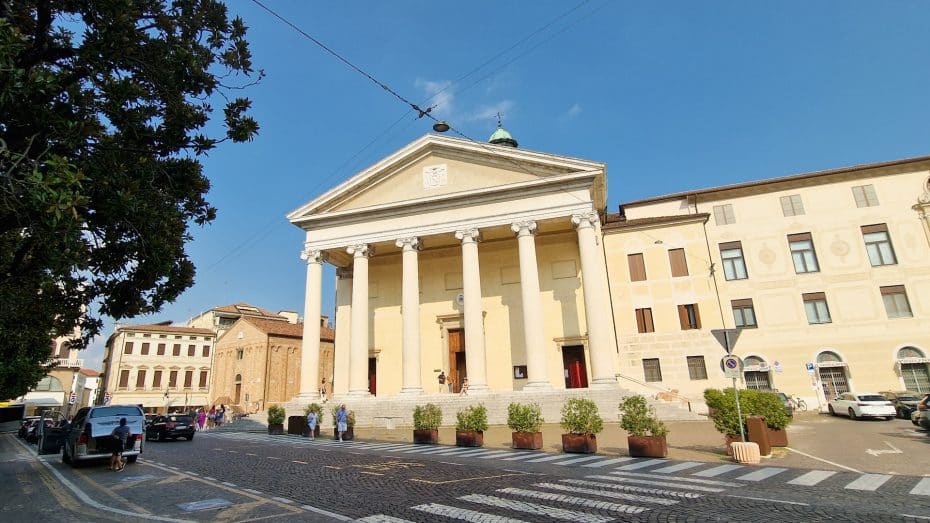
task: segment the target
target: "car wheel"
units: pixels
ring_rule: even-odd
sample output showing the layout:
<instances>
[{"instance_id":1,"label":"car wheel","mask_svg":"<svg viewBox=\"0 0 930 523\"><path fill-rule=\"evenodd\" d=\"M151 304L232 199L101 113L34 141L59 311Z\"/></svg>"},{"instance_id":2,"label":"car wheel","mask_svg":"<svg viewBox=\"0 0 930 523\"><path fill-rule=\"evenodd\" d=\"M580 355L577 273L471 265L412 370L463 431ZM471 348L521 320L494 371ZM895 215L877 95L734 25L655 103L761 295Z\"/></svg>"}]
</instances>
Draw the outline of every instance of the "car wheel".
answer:
<instances>
[{"instance_id":1,"label":"car wheel","mask_svg":"<svg viewBox=\"0 0 930 523\"><path fill-rule=\"evenodd\" d=\"M837 415L832 405L828 405L828 411L831 416L835 416Z\"/></svg>"},{"instance_id":2,"label":"car wheel","mask_svg":"<svg viewBox=\"0 0 930 523\"><path fill-rule=\"evenodd\" d=\"M194 435L192 434L186 437L187 441L191 442L194 438Z\"/></svg>"},{"instance_id":3,"label":"car wheel","mask_svg":"<svg viewBox=\"0 0 930 523\"><path fill-rule=\"evenodd\" d=\"M848 410L848 414L850 419L852 420L856 420L858 418L857 417L853 408L849 406Z\"/></svg>"},{"instance_id":4,"label":"car wheel","mask_svg":"<svg viewBox=\"0 0 930 523\"><path fill-rule=\"evenodd\" d=\"M138 458L138 455L135 455L131 456L127 456L126 461L131 464L134 463L136 463Z\"/></svg>"}]
</instances>

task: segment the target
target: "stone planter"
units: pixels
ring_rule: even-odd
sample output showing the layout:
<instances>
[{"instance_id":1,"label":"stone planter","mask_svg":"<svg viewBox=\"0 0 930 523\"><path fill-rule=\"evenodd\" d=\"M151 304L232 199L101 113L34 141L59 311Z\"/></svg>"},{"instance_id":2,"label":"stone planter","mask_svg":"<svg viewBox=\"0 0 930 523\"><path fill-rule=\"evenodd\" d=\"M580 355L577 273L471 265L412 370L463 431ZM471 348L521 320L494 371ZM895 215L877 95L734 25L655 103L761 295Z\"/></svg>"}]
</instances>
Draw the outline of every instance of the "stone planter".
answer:
<instances>
[{"instance_id":1,"label":"stone planter","mask_svg":"<svg viewBox=\"0 0 930 523\"><path fill-rule=\"evenodd\" d=\"M456 446L465 447L479 447L483 446L483 432L475 431L462 431L456 430Z\"/></svg>"},{"instance_id":2,"label":"stone planter","mask_svg":"<svg viewBox=\"0 0 930 523\"><path fill-rule=\"evenodd\" d=\"M597 452L597 447L596 436L593 434L562 434L562 438L563 452L570 453L582 453L591 454Z\"/></svg>"},{"instance_id":3,"label":"stone planter","mask_svg":"<svg viewBox=\"0 0 930 523\"><path fill-rule=\"evenodd\" d=\"M665 458L668 453L667 441L665 436L628 436L628 452L631 457Z\"/></svg>"},{"instance_id":4,"label":"stone planter","mask_svg":"<svg viewBox=\"0 0 930 523\"><path fill-rule=\"evenodd\" d=\"M278 424L268 424L268 435L282 435L285 433L284 428L284 423Z\"/></svg>"},{"instance_id":5,"label":"stone planter","mask_svg":"<svg viewBox=\"0 0 930 523\"><path fill-rule=\"evenodd\" d=\"M416 444L437 444L439 441L439 433L438 429L414 429L413 434L413 442Z\"/></svg>"},{"instance_id":6,"label":"stone planter","mask_svg":"<svg viewBox=\"0 0 930 523\"><path fill-rule=\"evenodd\" d=\"M343 434L343 440L345 441L354 440L354 427L349 426ZM339 432L334 426L333 431L334 436L333 437L334 441L339 439Z\"/></svg>"},{"instance_id":7,"label":"stone planter","mask_svg":"<svg viewBox=\"0 0 930 523\"><path fill-rule=\"evenodd\" d=\"M542 448L543 442L541 432L512 432L512 447L515 449L520 449L537 450Z\"/></svg>"},{"instance_id":8,"label":"stone planter","mask_svg":"<svg viewBox=\"0 0 930 523\"><path fill-rule=\"evenodd\" d=\"M776 429L768 428L768 437L770 446L775 447L787 447L788 445L787 431L784 429Z\"/></svg>"}]
</instances>

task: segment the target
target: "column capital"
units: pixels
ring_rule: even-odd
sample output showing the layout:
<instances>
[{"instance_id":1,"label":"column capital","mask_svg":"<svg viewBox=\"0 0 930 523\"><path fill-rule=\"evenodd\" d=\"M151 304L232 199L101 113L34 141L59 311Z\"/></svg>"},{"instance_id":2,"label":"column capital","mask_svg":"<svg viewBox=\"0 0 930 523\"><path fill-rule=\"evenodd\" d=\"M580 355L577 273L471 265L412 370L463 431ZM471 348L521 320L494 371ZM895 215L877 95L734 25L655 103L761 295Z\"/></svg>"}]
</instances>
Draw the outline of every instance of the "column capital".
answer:
<instances>
[{"instance_id":1,"label":"column capital","mask_svg":"<svg viewBox=\"0 0 930 523\"><path fill-rule=\"evenodd\" d=\"M412 250L419 250L423 247L419 237L414 236L410 237L399 238L395 241L395 245L405 251Z\"/></svg>"},{"instance_id":2,"label":"column capital","mask_svg":"<svg viewBox=\"0 0 930 523\"><path fill-rule=\"evenodd\" d=\"M481 241L481 235L480 230L476 227L472 227L470 228L462 229L455 231L455 238L461 241L463 244L468 243L475 243Z\"/></svg>"},{"instance_id":3,"label":"column capital","mask_svg":"<svg viewBox=\"0 0 930 523\"><path fill-rule=\"evenodd\" d=\"M321 250L317 249L313 249L309 247L309 244L305 244L304 249L300 254L300 259L304 260L309 264L314 263L319 264L323 263L326 259L326 255Z\"/></svg>"},{"instance_id":4,"label":"column capital","mask_svg":"<svg viewBox=\"0 0 930 523\"><path fill-rule=\"evenodd\" d=\"M533 220L521 220L521 221L512 222L511 229L518 237L523 236L530 235L534 235L537 230L537 222Z\"/></svg>"},{"instance_id":5,"label":"column capital","mask_svg":"<svg viewBox=\"0 0 930 523\"><path fill-rule=\"evenodd\" d=\"M351 245L346 248L346 252L356 258L364 257L366 258L370 257L374 254L373 249L369 244L357 244L355 245Z\"/></svg>"},{"instance_id":6,"label":"column capital","mask_svg":"<svg viewBox=\"0 0 930 523\"><path fill-rule=\"evenodd\" d=\"M595 223L599 223L599 217L597 211L591 211L589 212L573 214L571 217L572 224L577 228L582 228L593 227Z\"/></svg>"}]
</instances>

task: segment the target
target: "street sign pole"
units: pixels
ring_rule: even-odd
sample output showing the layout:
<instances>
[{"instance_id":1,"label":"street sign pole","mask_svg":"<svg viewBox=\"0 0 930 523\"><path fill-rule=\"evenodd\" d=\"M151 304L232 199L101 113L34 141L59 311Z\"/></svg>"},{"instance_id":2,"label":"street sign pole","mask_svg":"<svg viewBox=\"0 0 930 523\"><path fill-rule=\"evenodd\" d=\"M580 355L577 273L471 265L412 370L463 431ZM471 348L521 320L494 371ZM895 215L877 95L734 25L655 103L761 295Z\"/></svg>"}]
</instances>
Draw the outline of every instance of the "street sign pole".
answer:
<instances>
[{"instance_id":1,"label":"street sign pole","mask_svg":"<svg viewBox=\"0 0 930 523\"><path fill-rule=\"evenodd\" d=\"M733 378L732 381L733 387L736 403L739 422L740 430L741 441L745 443L746 441L744 427L743 428L741 409L739 395L736 378Z\"/></svg>"}]
</instances>

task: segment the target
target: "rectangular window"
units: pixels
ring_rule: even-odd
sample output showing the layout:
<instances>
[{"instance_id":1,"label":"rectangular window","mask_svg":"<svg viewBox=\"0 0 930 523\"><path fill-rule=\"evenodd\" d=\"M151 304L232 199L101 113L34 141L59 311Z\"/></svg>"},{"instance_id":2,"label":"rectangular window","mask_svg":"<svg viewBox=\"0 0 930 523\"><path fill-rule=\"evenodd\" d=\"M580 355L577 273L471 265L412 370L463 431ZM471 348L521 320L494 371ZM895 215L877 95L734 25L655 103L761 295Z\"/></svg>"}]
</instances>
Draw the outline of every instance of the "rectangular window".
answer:
<instances>
[{"instance_id":1,"label":"rectangular window","mask_svg":"<svg viewBox=\"0 0 930 523\"><path fill-rule=\"evenodd\" d=\"M639 333L649 333L654 332L654 328L653 317L651 308L641 308L635 310L638 330Z\"/></svg>"},{"instance_id":2,"label":"rectangular window","mask_svg":"<svg viewBox=\"0 0 930 523\"><path fill-rule=\"evenodd\" d=\"M802 294L802 297L809 324L820 324L831 323L831 319L825 295L822 291L821 293L808 293Z\"/></svg>"},{"instance_id":3,"label":"rectangular window","mask_svg":"<svg viewBox=\"0 0 930 523\"><path fill-rule=\"evenodd\" d=\"M731 300L731 306L733 311L735 326L743 328L756 328L757 326L756 317L752 299L741 299L737 300Z\"/></svg>"},{"instance_id":4,"label":"rectangular window","mask_svg":"<svg viewBox=\"0 0 930 523\"><path fill-rule=\"evenodd\" d=\"M159 343L157 346L157 356L161 356L165 355L166 345L165 343Z\"/></svg>"},{"instance_id":5,"label":"rectangular window","mask_svg":"<svg viewBox=\"0 0 930 523\"><path fill-rule=\"evenodd\" d=\"M203 347L202 356L205 357L209 357L210 353L210 346L208 345L204 345Z\"/></svg>"},{"instance_id":6,"label":"rectangular window","mask_svg":"<svg viewBox=\"0 0 930 523\"><path fill-rule=\"evenodd\" d=\"M124 389L128 388L129 378L129 370L121 370L120 373L118 385L118 388Z\"/></svg>"},{"instance_id":7,"label":"rectangular window","mask_svg":"<svg viewBox=\"0 0 930 523\"><path fill-rule=\"evenodd\" d=\"M148 355L149 353L150 347L150 343L146 342L147 343L142 343L141 348L141 352L140 350L141 355Z\"/></svg>"},{"instance_id":8,"label":"rectangular window","mask_svg":"<svg viewBox=\"0 0 930 523\"><path fill-rule=\"evenodd\" d=\"M784 196L780 198L780 201L784 217L804 215L805 213L801 197L798 193L794 195Z\"/></svg>"},{"instance_id":9,"label":"rectangular window","mask_svg":"<svg viewBox=\"0 0 930 523\"><path fill-rule=\"evenodd\" d=\"M880 290L888 318L896 318L913 317L912 313L906 293L904 285L898 285L896 286L890 286L880 287Z\"/></svg>"},{"instance_id":10,"label":"rectangular window","mask_svg":"<svg viewBox=\"0 0 930 523\"><path fill-rule=\"evenodd\" d=\"M792 234L787 236L790 250L796 274L819 272L819 267L811 234L809 233L802 233L800 234Z\"/></svg>"},{"instance_id":11,"label":"rectangular window","mask_svg":"<svg viewBox=\"0 0 930 523\"><path fill-rule=\"evenodd\" d=\"M747 279L748 275L741 246L741 242L737 241L733 242L728 242L719 244L720 252L724 270L725 279L729 281L734 280Z\"/></svg>"},{"instance_id":12,"label":"rectangular window","mask_svg":"<svg viewBox=\"0 0 930 523\"><path fill-rule=\"evenodd\" d=\"M177 387L177 383L178 371L174 370L173 370L169 372L169 376L168 387L173 389Z\"/></svg>"},{"instance_id":13,"label":"rectangular window","mask_svg":"<svg viewBox=\"0 0 930 523\"><path fill-rule=\"evenodd\" d=\"M687 362L689 374L691 380L704 380L708 379L704 357L702 356L687 356Z\"/></svg>"},{"instance_id":14,"label":"rectangular window","mask_svg":"<svg viewBox=\"0 0 930 523\"><path fill-rule=\"evenodd\" d=\"M207 388L207 381L208 371L202 371L200 372L199 383L199 389L203 389Z\"/></svg>"},{"instance_id":15,"label":"rectangular window","mask_svg":"<svg viewBox=\"0 0 930 523\"><path fill-rule=\"evenodd\" d=\"M646 280L646 274L643 256L642 252L637 254L632 254L628 255L629 272L631 281L642 281Z\"/></svg>"},{"instance_id":16,"label":"rectangular window","mask_svg":"<svg viewBox=\"0 0 930 523\"><path fill-rule=\"evenodd\" d=\"M174 344L173 347L173 356L180 356L181 346L180 344Z\"/></svg>"},{"instance_id":17,"label":"rectangular window","mask_svg":"<svg viewBox=\"0 0 930 523\"><path fill-rule=\"evenodd\" d=\"M879 205L876 193L873 185L856 186L852 187L852 191L857 208L876 206Z\"/></svg>"},{"instance_id":18,"label":"rectangular window","mask_svg":"<svg viewBox=\"0 0 930 523\"><path fill-rule=\"evenodd\" d=\"M242 349L238 349L236 355L237 360L242 360L244 355L244 350Z\"/></svg>"},{"instance_id":19,"label":"rectangular window","mask_svg":"<svg viewBox=\"0 0 930 523\"><path fill-rule=\"evenodd\" d=\"M686 304L684 305L678 305L678 311L681 328L683 330L693 330L701 328L699 313L697 304Z\"/></svg>"},{"instance_id":20,"label":"rectangular window","mask_svg":"<svg viewBox=\"0 0 930 523\"><path fill-rule=\"evenodd\" d=\"M681 248L677 249L672 249L668 251L672 277L677 277L688 276L688 269L684 249Z\"/></svg>"},{"instance_id":21,"label":"rectangular window","mask_svg":"<svg viewBox=\"0 0 930 523\"><path fill-rule=\"evenodd\" d=\"M137 377L135 387L137 389L144 389L145 384L146 370L137 370Z\"/></svg>"},{"instance_id":22,"label":"rectangular window","mask_svg":"<svg viewBox=\"0 0 930 523\"><path fill-rule=\"evenodd\" d=\"M185 389L189 389L192 387L193 371L190 371L190 370L185 372L184 381L184 387Z\"/></svg>"},{"instance_id":23,"label":"rectangular window","mask_svg":"<svg viewBox=\"0 0 930 523\"><path fill-rule=\"evenodd\" d=\"M161 386L162 371L161 370L157 370L153 372L153 377L152 388L155 389L159 389Z\"/></svg>"},{"instance_id":24,"label":"rectangular window","mask_svg":"<svg viewBox=\"0 0 930 523\"><path fill-rule=\"evenodd\" d=\"M861 227L866 248L870 262L873 267L896 264L896 257L889 236L886 224L877 224Z\"/></svg>"},{"instance_id":25,"label":"rectangular window","mask_svg":"<svg viewBox=\"0 0 930 523\"><path fill-rule=\"evenodd\" d=\"M735 223L735 218L732 205L730 204L714 206L713 209L716 225L726 225Z\"/></svg>"},{"instance_id":26,"label":"rectangular window","mask_svg":"<svg viewBox=\"0 0 930 523\"><path fill-rule=\"evenodd\" d=\"M196 346L192 344L188 346L188 356L191 357L195 356L196 350Z\"/></svg>"},{"instance_id":27,"label":"rectangular window","mask_svg":"<svg viewBox=\"0 0 930 523\"><path fill-rule=\"evenodd\" d=\"M644 372L644 377L646 382L661 382L662 378L660 364L658 357L652 359L644 359L642 360Z\"/></svg>"},{"instance_id":28,"label":"rectangular window","mask_svg":"<svg viewBox=\"0 0 930 523\"><path fill-rule=\"evenodd\" d=\"M133 342L126 342L124 346L124 354L132 354L133 346Z\"/></svg>"}]
</instances>

